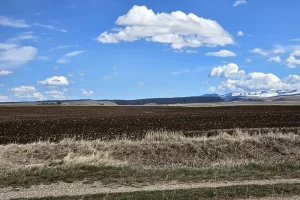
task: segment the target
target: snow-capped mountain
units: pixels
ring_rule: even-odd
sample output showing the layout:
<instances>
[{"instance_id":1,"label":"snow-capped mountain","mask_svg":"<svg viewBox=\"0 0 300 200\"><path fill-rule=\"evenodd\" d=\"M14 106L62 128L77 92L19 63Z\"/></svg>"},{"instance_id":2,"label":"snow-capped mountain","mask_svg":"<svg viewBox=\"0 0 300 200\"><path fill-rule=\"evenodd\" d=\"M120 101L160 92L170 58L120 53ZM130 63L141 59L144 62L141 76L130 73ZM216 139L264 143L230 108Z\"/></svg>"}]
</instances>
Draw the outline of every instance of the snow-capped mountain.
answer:
<instances>
[{"instance_id":1,"label":"snow-capped mountain","mask_svg":"<svg viewBox=\"0 0 300 200\"><path fill-rule=\"evenodd\" d=\"M212 96L216 97L217 96L222 98L225 100L229 101L233 99L240 98L250 99L253 98L264 98L282 96L289 96L300 95L300 90L269 90L271 91L266 91L248 92L230 93L222 95L216 94L210 94L212 95L206 94L202 96Z\"/></svg>"}]
</instances>

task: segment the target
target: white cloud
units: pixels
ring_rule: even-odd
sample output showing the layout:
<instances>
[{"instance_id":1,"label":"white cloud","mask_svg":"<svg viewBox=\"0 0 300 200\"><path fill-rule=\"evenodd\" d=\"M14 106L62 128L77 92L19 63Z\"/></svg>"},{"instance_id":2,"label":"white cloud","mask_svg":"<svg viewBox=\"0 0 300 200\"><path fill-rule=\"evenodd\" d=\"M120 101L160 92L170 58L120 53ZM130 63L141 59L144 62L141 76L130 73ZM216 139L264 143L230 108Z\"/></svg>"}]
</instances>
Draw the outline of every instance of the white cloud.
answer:
<instances>
[{"instance_id":1,"label":"white cloud","mask_svg":"<svg viewBox=\"0 0 300 200\"><path fill-rule=\"evenodd\" d=\"M65 92L56 90L52 90L50 91L46 91L45 93L50 96L54 99L65 99L64 93Z\"/></svg>"},{"instance_id":2,"label":"white cloud","mask_svg":"<svg viewBox=\"0 0 300 200\"><path fill-rule=\"evenodd\" d=\"M218 76L228 78L227 80L221 81L218 90L223 91L237 92L250 91L256 91L271 90L276 89L274 90L291 89L300 89L300 75L291 75L281 80L279 77L271 73L255 72L248 73L242 72L240 76L236 76L232 72L233 76L224 73L225 69L223 68L214 68L211 73L211 76ZM239 72L236 64L230 71Z\"/></svg>"},{"instance_id":3,"label":"white cloud","mask_svg":"<svg viewBox=\"0 0 300 200\"><path fill-rule=\"evenodd\" d=\"M53 86L58 86L69 85L69 82L66 77L62 76L54 76L49 78L48 78L42 81L38 81L39 84Z\"/></svg>"},{"instance_id":4,"label":"white cloud","mask_svg":"<svg viewBox=\"0 0 300 200\"><path fill-rule=\"evenodd\" d=\"M48 25L37 23L32 24L35 26L39 26L45 28L53 30L56 30L62 32L68 32L66 30L57 28L51 25Z\"/></svg>"},{"instance_id":5,"label":"white cloud","mask_svg":"<svg viewBox=\"0 0 300 200\"><path fill-rule=\"evenodd\" d=\"M79 73L79 76L84 76L86 74L83 73Z\"/></svg>"},{"instance_id":6,"label":"white cloud","mask_svg":"<svg viewBox=\"0 0 300 200\"><path fill-rule=\"evenodd\" d=\"M300 84L300 75L290 75L284 79L284 83L285 82L289 84Z\"/></svg>"},{"instance_id":7,"label":"white cloud","mask_svg":"<svg viewBox=\"0 0 300 200\"><path fill-rule=\"evenodd\" d=\"M4 87L4 85L2 84L0 84L0 87Z\"/></svg>"},{"instance_id":8,"label":"white cloud","mask_svg":"<svg viewBox=\"0 0 300 200\"><path fill-rule=\"evenodd\" d=\"M83 93L82 94L86 96L90 96L94 94L94 93L91 89L90 91L83 89L79 90Z\"/></svg>"},{"instance_id":9,"label":"white cloud","mask_svg":"<svg viewBox=\"0 0 300 200\"><path fill-rule=\"evenodd\" d=\"M242 31L238 31L237 35L240 36L244 36L244 33Z\"/></svg>"},{"instance_id":10,"label":"white cloud","mask_svg":"<svg viewBox=\"0 0 300 200\"><path fill-rule=\"evenodd\" d=\"M17 44L7 43L0 43L0 50L6 50L13 49L17 47L19 46Z\"/></svg>"},{"instance_id":11,"label":"white cloud","mask_svg":"<svg viewBox=\"0 0 300 200\"><path fill-rule=\"evenodd\" d=\"M228 50L221 50L218 52L209 52L205 55L207 56L211 56L224 57L235 57L236 55L235 53Z\"/></svg>"},{"instance_id":12,"label":"white cloud","mask_svg":"<svg viewBox=\"0 0 300 200\"><path fill-rule=\"evenodd\" d=\"M247 4L247 1L245 0L236 0L233 5L233 7L236 7L243 4Z\"/></svg>"},{"instance_id":13,"label":"white cloud","mask_svg":"<svg viewBox=\"0 0 300 200\"><path fill-rule=\"evenodd\" d=\"M290 89L299 88L300 85L299 82L296 84L291 84L287 82L281 80L275 75L271 73L267 74L260 72L253 72L248 74L248 75L241 79L229 79L225 81L220 83L219 89L229 91L260 91L264 90L281 89Z\"/></svg>"},{"instance_id":14,"label":"white cloud","mask_svg":"<svg viewBox=\"0 0 300 200\"><path fill-rule=\"evenodd\" d=\"M252 62L252 60L250 59L246 59L246 62Z\"/></svg>"},{"instance_id":15,"label":"white cloud","mask_svg":"<svg viewBox=\"0 0 300 200\"><path fill-rule=\"evenodd\" d=\"M57 64L65 64L69 62L69 60L65 58L61 58L57 60Z\"/></svg>"},{"instance_id":16,"label":"white cloud","mask_svg":"<svg viewBox=\"0 0 300 200\"><path fill-rule=\"evenodd\" d=\"M68 63L70 58L73 57L74 57L81 54L85 52L86 51L73 51L75 52L71 52L64 55L59 59L57 61L58 64L64 64Z\"/></svg>"},{"instance_id":17,"label":"white cloud","mask_svg":"<svg viewBox=\"0 0 300 200\"><path fill-rule=\"evenodd\" d=\"M10 71L4 70L0 70L0 76L5 76L10 75L13 73Z\"/></svg>"},{"instance_id":18,"label":"white cloud","mask_svg":"<svg viewBox=\"0 0 300 200\"><path fill-rule=\"evenodd\" d=\"M35 47L29 46L19 46L21 47L16 47L4 50L0 50L0 69L3 68L10 68L19 66L25 64L30 61L33 60L37 53L37 49Z\"/></svg>"},{"instance_id":19,"label":"white cloud","mask_svg":"<svg viewBox=\"0 0 300 200\"><path fill-rule=\"evenodd\" d=\"M25 20L14 19L12 18L1 16L0 17L0 26L7 26L17 28L27 28L31 26L29 25L25 22Z\"/></svg>"},{"instance_id":20,"label":"white cloud","mask_svg":"<svg viewBox=\"0 0 300 200\"><path fill-rule=\"evenodd\" d=\"M211 47L218 46L222 46L234 43L232 36L227 32L215 21L199 17L192 13L186 14L184 12L178 11L170 13L158 13L156 14L145 6L139 6L135 5L129 10L127 14L119 17L115 23L119 26L124 26L124 28L115 28L113 32L104 32L97 37L96 40L102 43L117 43L121 41L134 41L142 39L149 41L170 44L173 49L180 49L184 47L194 47L207 46Z\"/></svg>"},{"instance_id":21,"label":"white cloud","mask_svg":"<svg viewBox=\"0 0 300 200\"><path fill-rule=\"evenodd\" d=\"M280 54L285 53L285 52L284 48L280 47L275 47L277 48L273 49L273 53L276 54Z\"/></svg>"},{"instance_id":22,"label":"white cloud","mask_svg":"<svg viewBox=\"0 0 300 200\"><path fill-rule=\"evenodd\" d=\"M55 66L53 67L55 70L59 69L59 66Z\"/></svg>"},{"instance_id":23,"label":"white cloud","mask_svg":"<svg viewBox=\"0 0 300 200\"><path fill-rule=\"evenodd\" d=\"M12 91L15 97L20 98L31 98L36 99L43 100L45 99L44 95L43 95L40 93L36 91L35 87L31 86L22 86L18 87L12 88L9 90Z\"/></svg>"},{"instance_id":24,"label":"white cloud","mask_svg":"<svg viewBox=\"0 0 300 200\"><path fill-rule=\"evenodd\" d=\"M212 93L216 92L217 88L213 86L212 86L210 87L209 87L207 91Z\"/></svg>"},{"instance_id":25,"label":"white cloud","mask_svg":"<svg viewBox=\"0 0 300 200\"><path fill-rule=\"evenodd\" d=\"M69 77L73 77L75 75L73 73L69 73L68 75Z\"/></svg>"},{"instance_id":26,"label":"white cloud","mask_svg":"<svg viewBox=\"0 0 300 200\"><path fill-rule=\"evenodd\" d=\"M55 47L50 49L49 51L53 51L61 49L68 48L71 46L69 45L59 45L61 46L57 46Z\"/></svg>"},{"instance_id":27,"label":"white cloud","mask_svg":"<svg viewBox=\"0 0 300 200\"><path fill-rule=\"evenodd\" d=\"M296 50L300 50L300 45L298 44L294 45L274 45L273 53L275 52L280 53L291 52Z\"/></svg>"},{"instance_id":28,"label":"white cloud","mask_svg":"<svg viewBox=\"0 0 300 200\"><path fill-rule=\"evenodd\" d=\"M9 98L7 97L9 96L4 96L0 95L0 102L7 102Z\"/></svg>"},{"instance_id":29,"label":"white cloud","mask_svg":"<svg viewBox=\"0 0 300 200\"><path fill-rule=\"evenodd\" d=\"M266 56L270 53L267 51L263 50L259 48L255 48L255 49L250 50L250 52L260 54L264 56Z\"/></svg>"},{"instance_id":30,"label":"white cloud","mask_svg":"<svg viewBox=\"0 0 300 200\"><path fill-rule=\"evenodd\" d=\"M73 51L75 52L71 52L64 55L63 57L72 57L76 56L85 52L86 51Z\"/></svg>"},{"instance_id":31,"label":"white cloud","mask_svg":"<svg viewBox=\"0 0 300 200\"><path fill-rule=\"evenodd\" d=\"M216 76L226 78L239 78L245 76L245 71L243 70L239 70L239 68L237 64L233 63L229 63L229 64L222 66L216 67L211 70L210 77Z\"/></svg>"},{"instance_id":32,"label":"white cloud","mask_svg":"<svg viewBox=\"0 0 300 200\"><path fill-rule=\"evenodd\" d=\"M298 65L300 65L300 59L295 58L299 56L300 56L300 50L296 50L292 52L291 51L290 55L286 60L287 66L290 68L294 68Z\"/></svg>"},{"instance_id":33,"label":"white cloud","mask_svg":"<svg viewBox=\"0 0 300 200\"><path fill-rule=\"evenodd\" d=\"M188 73L192 71L190 70L182 70L184 71L172 72L172 75L178 75L184 73Z\"/></svg>"},{"instance_id":34,"label":"white cloud","mask_svg":"<svg viewBox=\"0 0 300 200\"><path fill-rule=\"evenodd\" d=\"M136 84L140 87L142 87L146 84L143 82L139 82Z\"/></svg>"},{"instance_id":35,"label":"white cloud","mask_svg":"<svg viewBox=\"0 0 300 200\"><path fill-rule=\"evenodd\" d=\"M10 38L8 41L9 43L13 43L18 42L24 40L36 40L39 38L32 33L34 32L24 32L22 33L21 33L17 36L13 38Z\"/></svg>"},{"instance_id":36,"label":"white cloud","mask_svg":"<svg viewBox=\"0 0 300 200\"><path fill-rule=\"evenodd\" d=\"M281 63L281 58L278 56L274 56L276 57L272 57L268 59L268 62L274 62Z\"/></svg>"}]
</instances>

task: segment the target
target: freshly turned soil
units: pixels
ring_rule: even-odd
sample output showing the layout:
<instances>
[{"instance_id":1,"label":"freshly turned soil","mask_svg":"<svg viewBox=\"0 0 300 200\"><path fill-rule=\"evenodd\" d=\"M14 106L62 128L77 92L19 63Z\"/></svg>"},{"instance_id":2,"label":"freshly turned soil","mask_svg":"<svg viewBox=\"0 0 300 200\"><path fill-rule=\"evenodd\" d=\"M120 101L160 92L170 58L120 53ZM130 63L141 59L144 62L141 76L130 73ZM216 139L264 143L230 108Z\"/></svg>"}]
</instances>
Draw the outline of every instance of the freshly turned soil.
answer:
<instances>
[{"instance_id":1,"label":"freshly turned soil","mask_svg":"<svg viewBox=\"0 0 300 200\"><path fill-rule=\"evenodd\" d=\"M34 106L32 107L0 107L0 144L14 143L25 143L43 140L57 141L67 137L79 139L113 139L123 137L134 139L138 139L144 136L147 131L152 130L182 131L186 135L196 135L202 134L209 130L222 129L243 128L294 127L300 127L300 106L235 106L213 107L199 107L143 106L85 106Z\"/></svg>"}]
</instances>

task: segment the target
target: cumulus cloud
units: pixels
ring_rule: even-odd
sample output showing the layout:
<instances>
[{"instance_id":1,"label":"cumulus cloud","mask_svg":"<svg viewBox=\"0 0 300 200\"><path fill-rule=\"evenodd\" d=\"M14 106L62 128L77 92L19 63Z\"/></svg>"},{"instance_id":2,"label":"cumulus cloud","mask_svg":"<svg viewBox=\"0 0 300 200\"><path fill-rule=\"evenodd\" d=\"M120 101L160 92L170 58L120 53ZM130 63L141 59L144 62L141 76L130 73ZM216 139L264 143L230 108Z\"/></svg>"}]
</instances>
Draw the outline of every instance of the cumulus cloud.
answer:
<instances>
[{"instance_id":1,"label":"cumulus cloud","mask_svg":"<svg viewBox=\"0 0 300 200\"><path fill-rule=\"evenodd\" d=\"M287 85L282 82L277 76L271 73L267 74L260 72L252 72L245 76L241 79L229 79L225 81L221 82L220 86L219 88L223 90L230 91L258 91L262 90L279 89L286 89Z\"/></svg>"},{"instance_id":2,"label":"cumulus cloud","mask_svg":"<svg viewBox=\"0 0 300 200\"><path fill-rule=\"evenodd\" d=\"M289 50L292 49L297 48L297 46L286 46L276 45L272 48L274 49L268 50L264 50L260 48L255 48L251 50L250 51L250 52L260 54L264 56L267 56L273 54L280 54L284 53Z\"/></svg>"},{"instance_id":3,"label":"cumulus cloud","mask_svg":"<svg viewBox=\"0 0 300 200\"><path fill-rule=\"evenodd\" d=\"M180 49L184 47L194 47L207 46L211 47L218 46L222 46L234 43L232 36L227 32L215 21L199 17L192 13L187 14L183 12L179 11L168 13L158 13L156 14L145 6L139 6L135 5L125 15L121 16L117 19L116 24L124 28L116 28L111 32L104 32L96 38L97 41L103 43L117 43L121 41L128 41L132 42L137 40L144 39L148 41L170 44L173 49Z\"/></svg>"},{"instance_id":4,"label":"cumulus cloud","mask_svg":"<svg viewBox=\"0 0 300 200\"><path fill-rule=\"evenodd\" d=\"M245 71L243 70L239 70L239 68L237 64L233 63L229 63L229 64L222 66L216 67L212 69L210 75L208 76L212 77L215 76L219 77L228 78L243 77L245 75Z\"/></svg>"},{"instance_id":5,"label":"cumulus cloud","mask_svg":"<svg viewBox=\"0 0 300 200\"><path fill-rule=\"evenodd\" d=\"M1 16L0 17L0 26L7 26L17 28L27 28L31 26L29 25L24 21L26 20L15 19L7 17Z\"/></svg>"},{"instance_id":6,"label":"cumulus cloud","mask_svg":"<svg viewBox=\"0 0 300 200\"><path fill-rule=\"evenodd\" d=\"M38 50L34 47L30 46L20 46L8 44L4 45L2 45L2 50L0 47L0 69L7 68L11 68L19 66L25 64L30 61L34 59L36 55Z\"/></svg>"},{"instance_id":7,"label":"cumulus cloud","mask_svg":"<svg viewBox=\"0 0 300 200\"><path fill-rule=\"evenodd\" d=\"M250 50L250 52L263 55L264 56L270 55L269 54L269 52L261 49L260 48L257 48Z\"/></svg>"},{"instance_id":8,"label":"cumulus cloud","mask_svg":"<svg viewBox=\"0 0 300 200\"><path fill-rule=\"evenodd\" d=\"M65 99L64 93L65 92L56 90L52 90L50 91L46 91L45 93L54 99Z\"/></svg>"},{"instance_id":9,"label":"cumulus cloud","mask_svg":"<svg viewBox=\"0 0 300 200\"><path fill-rule=\"evenodd\" d=\"M255 91L272 90L274 89L279 90L286 89L284 90L291 89L300 89L300 75L291 75L281 80L279 77L271 73L255 72L247 73L238 71L238 66L234 64L231 71L242 73L238 77L233 73L225 74L225 70L228 69L223 67L215 68L211 71L210 76L216 76L228 78L224 81L221 81L218 87L218 90L223 91L237 92L250 91Z\"/></svg>"},{"instance_id":10,"label":"cumulus cloud","mask_svg":"<svg viewBox=\"0 0 300 200\"><path fill-rule=\"evenodd\" d=\"M49 78L48 78L42 81L38 81L39 84L53 86L62 86L69 85L69 82L66 77L62 76L54 76Z\"/></svg>"},{"instance_id":11,"label":"cumulus cloud","mask_svg":"<svg viewBox=\"0 0 300 200\"><path fill-rule=\"evenodd\" d=\"M19 87L11 88L10 91L13 92L13 95L18 98L29 98L43 100L45 99L44 95L43 95L40 93L36 91L35 87L31 86L21 86Z\"/></svg>"},{"instance_id":12,"label":"cumulus cloud","mask_svg":"<svg viewBox=\"0 0 300 200\"><path fill-rule=\"evenodd\" d=\"M72 51L74 52L70 52L64 55L59 59L57 61L58 64L64 64L68 63L71 57L74 57L81 54L85 52L86 51Z\"/></svg>"},{"instance_id":13,"label":"cumulus cloud","mask_svg":"<svg viewBox=\"0 0 300 200\"><path fill-rule=\"evenodd\" d=\"M290 75L284 79L284 83L285 82L289 84L300 84L300 75Z\"/></svg>"},{"instance_id":14,"label":"cumulus cloud","mask_svg":"<svg viewBox=\"0 0 300 200\"><path fill-rule=\"evenodd\" d=\"M7 50L12 49L18 47L18 45L17 44L9 43L0 43L0 50Z\"/></svg>"},{"instance_id":15,"label":"cumulus cloud","mask_svg":"<svg viewBox=\"0 0 300 200\"><path fill-rule=\"evenodd\" d=\"M278 56L274 56L276 57L272 57L268 59L268 62L272 62L281 63L281 58Z\"/></svg>"},{"instance_id":16,"label":"cumulus cloud","mask_svg":"<svg viewBox=\"0 0 300 200\"><path fill-rule=\"evenodd\" d=\"M9 98L7 97L9 96L4 96L0 95L0 102L7 102Z\"/></svg>"},{"instance_id":17,"label":"cumulus cloud","mask_svg":"<svg viewBox=\"0 0 300 200\"><path fill-rule=\"evenodd\" d=\"M237 55L233 52L228 50L221 50L217 52L209 52L205 55L207 56L211 56L224 57L234 57Z\"/></svg>"},{"instance_id":18,"label":"cumulus cloud","mask_svg":"<svg viewBox=\"0 0 300 200\"><path fill-rule=\"evenodd\" d=\"M82 89L79 91L81 91L83 95L88 96L90 96L94 94L95 93L91 90L88 90Z\"/></svg>"},{"instance_id":19,"label":"cumulus cloud","mask_svg":"<svg viewBox=\"0 0 300 200\"><path fill-rule=\"evenodd\" d=\"M245 0L236 0L233 5L233 7L236 7L243 4L247 4L247 1Z\"/></svg>"},{"instance_id":20,"label":"cumulus cloud","mask_svg":"<svg viewBox=\"0 0 300 200\"><path fill-rule=\"evenodd\" d=\"M237 35L240 36L244 36L244 33L242 31L238 31Z\"/></svg>"},{"instance_id":21,"label":"cumulus cloud","mask_svg":"<svg viewBox=\"0 0 300 200\"><path fill-rule=\"evenodd\" d=\"M291 51L290 55L286 60L287 66L290 68L294 68L298 65L300 65L300 59L295 58L298 56L300 56L300 50L296 50L292 52Z\"/></svg>"},{"instance_id":22,"label":"cumulus cloud","mask_svg":"<svg viewBox=\"0 0 300 200\"><path fill-rule=\"evenodd\" d=\"M10 75L13 73L10 71L4 70L0 70L0 76L5 76Z\"/></svg>"}]
</instances>

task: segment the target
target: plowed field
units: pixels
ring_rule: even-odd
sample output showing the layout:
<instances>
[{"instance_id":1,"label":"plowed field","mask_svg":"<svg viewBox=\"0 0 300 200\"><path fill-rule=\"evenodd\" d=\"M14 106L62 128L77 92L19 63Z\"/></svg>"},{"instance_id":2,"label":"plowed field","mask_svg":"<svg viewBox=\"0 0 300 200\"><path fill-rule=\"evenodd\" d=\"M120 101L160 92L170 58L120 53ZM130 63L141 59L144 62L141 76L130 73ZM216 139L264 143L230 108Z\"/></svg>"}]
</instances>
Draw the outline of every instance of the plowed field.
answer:
<instances>
[{"instance_id":1,"label":"plowed field","mask_svg":"<svg viewBox=\"0 0 300 200\"><path fill-rule=\"evenodd\" d=\"M5 144L13 142L22 143L26 143L41 140L57 141L67 137L82 139L111 139L120 137L139 138L143 136L146 131L164 129L178 131L182 131L187 135L203 134L206 130L219 129L244 128L288 127L300 127L300 106L235 106L213 107L194 107L130 106L98 107L50 106L34 107L0 107L0 144Z\"/></svg>"}]
</instances>

